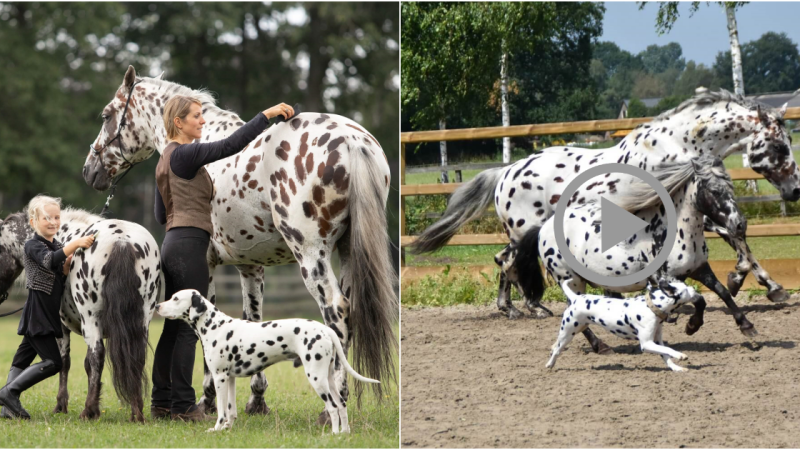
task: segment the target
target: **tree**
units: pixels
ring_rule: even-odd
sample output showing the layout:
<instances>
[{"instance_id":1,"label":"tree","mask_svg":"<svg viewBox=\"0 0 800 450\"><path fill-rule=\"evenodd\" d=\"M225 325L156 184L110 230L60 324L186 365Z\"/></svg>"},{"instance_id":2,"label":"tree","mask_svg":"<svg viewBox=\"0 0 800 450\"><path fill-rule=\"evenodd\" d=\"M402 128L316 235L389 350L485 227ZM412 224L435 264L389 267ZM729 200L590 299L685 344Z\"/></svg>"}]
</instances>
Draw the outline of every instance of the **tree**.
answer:
<instances>
[{"instance_id":1,"label":"tree","mask_svg":"<svg viewBox=\"0 0 800 450\"><path fill-rule=\"evenodd\" d=\"M685 60L682 55L682 49L680 44L674 42L663 46L659 46L655 44L648 46L644 51L640 52L638 56L641 60L644 69L651 75L659 74L673 68L682 71L685 67Z\"/></svg>"},{"instance_id":2,"label":"tree","mask_svg":"<svg viewBox=\"0 0 800 450\"><path fill-rule=\"evenodd\" d=\"M705 87L710 90L714 90L719 89L720 85L719 78L715 77L715 72L701 64L696 64L693 60L686 63L686 67L676 82L672 91L674 95L689 97L695 94L695 90L699 87ZM727 75L731 71L726 71L723 79L730 80ZM731 60L728 57L728 62Z\"/></svg>"},{"instance_id":3,"label":"tree","mask_svg":"<svg viewBox=\"0 0 800 450\"><path fill-rule=\"evenodd\" d=\"M796 44L783 33L767 32L758 39L742 45L743 63L743 72L748 84L749 90L754 93L761 93L781 91L792 91L800 87L800 55ZM731 90L732 84L730 79L723 76L731 71L730 52L720 52L717 56L714 66L715 73L723 80L722 86Z\"/></svg>"},{"instance_id":4,"label":"tree","mask_svg":"<svg viewBox=\"0 0 800 450\"><path fill-rule=\"evenodd\" d=\"M627 117L631 118L648 117L648 109L644 103L636 97L632 97L629 102L627 112Z\"/></svg>"},{"instance_id":5,"label":"tree","mask_svg":"<svg viewBox=\"0 0 800 450\"><path fill-rule=\"evenodd\" d=\"M735 10L749 2L717 2L717 4L725 8L727 20L727 26L729 33L731 49L730 53L732 62L732 69L734 92L739 95L745 96L744 80L742 68L742 61L738 36L738 30L735 15ZM659 5L656 22L657 31L661 34L669 32L679 16L678 9L678 2L665 2L661 1ZM690 17L699 9L701 2L693 1L690 7ZM753 191L757 191L757 185L753 179L747 182ZM749 162L746 152L743 156L743 167L749 167ZM646 2L639 2L640 9L644 8Z\"/></svg>"}]
</instances>

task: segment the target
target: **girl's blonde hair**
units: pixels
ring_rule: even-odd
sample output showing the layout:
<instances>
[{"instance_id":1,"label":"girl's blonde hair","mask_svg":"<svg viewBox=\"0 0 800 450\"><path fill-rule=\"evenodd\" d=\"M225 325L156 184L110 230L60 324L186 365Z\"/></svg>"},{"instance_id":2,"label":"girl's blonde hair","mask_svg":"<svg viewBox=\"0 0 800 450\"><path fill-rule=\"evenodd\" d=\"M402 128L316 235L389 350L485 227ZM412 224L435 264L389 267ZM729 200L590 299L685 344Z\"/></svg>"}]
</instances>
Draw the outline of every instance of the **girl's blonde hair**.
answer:
<instances>
[{"instance_id":1,"label":"girl's blonde hair","mask_svg":"<svg viewBox=\"0 0 800 450\"><path fill-rule=\"evenodd\" d=\"M180 130L175 126L174 121L175 117L185 120L190 111L191 106L194 104L202 105L201 101L194 97L179 95L175 95L168 100L164 108L163 119L168 139L173 140L180 134Z\"/></svg>"},{"instance_id":2,"label":"girl's blonde hair","mask_svg":"<svg viewBox=\"0 0 800 450\"><path fill-rule=\"evenodd\" d=\"M38 232L36 228L39 222L39 219L43 217L48 221L51 219L44 210L44 207L48 205L55 205L61 208L61 199L39 194L28 203L27 211L29 220L33 222L34 229Z\"/></svg>"}]
</instances>

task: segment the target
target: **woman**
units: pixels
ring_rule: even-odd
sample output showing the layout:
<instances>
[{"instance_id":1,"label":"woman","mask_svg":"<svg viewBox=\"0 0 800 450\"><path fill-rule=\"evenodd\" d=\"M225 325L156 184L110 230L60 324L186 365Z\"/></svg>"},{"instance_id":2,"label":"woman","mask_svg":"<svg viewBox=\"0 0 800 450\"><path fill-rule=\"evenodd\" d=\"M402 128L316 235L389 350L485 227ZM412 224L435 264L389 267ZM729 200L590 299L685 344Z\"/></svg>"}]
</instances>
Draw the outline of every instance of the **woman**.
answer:
<instances>
[{"instance_id":1,"label":"woman","mask_svg":"<svg viewBox=\"0 0 800 450\"><path fill-rule=\"evenodd\" d=\"M155 216L159 223L166 224L167 232L162 246L161 265L165 280L165 298L169 298L178 291L185 289L195 289L207 296L209 277L206 255L212 231L211 218L211 204L213 185L204 165L230 156L241 151L268 127L270 119L281 116L289 120L294 114L293 108L283 103L263 111L225 140L203 144L194 142L201 138L204 122L201 103L197 99L184 96L174 96L166 103L163 116L169 142L161 155L156 170ZM206 416L195 406L196 398L192 383L197 337L189 325L181 320L165 320L164 330L157 345L154 361L151 412L152 418L165 418L171 415L173 420L194 421L206 420Z\"/></svg>"}]
</instances>

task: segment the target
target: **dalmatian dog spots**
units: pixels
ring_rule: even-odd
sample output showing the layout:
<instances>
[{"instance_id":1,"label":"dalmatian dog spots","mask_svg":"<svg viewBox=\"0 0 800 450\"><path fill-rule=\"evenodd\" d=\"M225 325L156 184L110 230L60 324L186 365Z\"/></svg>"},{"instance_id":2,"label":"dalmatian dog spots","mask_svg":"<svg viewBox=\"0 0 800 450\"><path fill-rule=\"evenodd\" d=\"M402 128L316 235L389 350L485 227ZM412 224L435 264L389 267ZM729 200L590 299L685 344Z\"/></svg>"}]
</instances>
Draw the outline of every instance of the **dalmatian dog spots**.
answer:
<instances>
[{"instance_id":1,"label":"dalmatian dog spots","mask_svg":"<svg viewBox=\"0 0 800 450\"><path fill-rule=\"evenodd\" d=\"M560 353L564 351L575 335L594 325L602 327L618 337L630 340L639 340L642 351L660 355L671 370L676 371L688 370L676 364L673 360L686 360L688 356L664 346L662 337L663 323L671 311L685 303L693 303L700 300L700 295L691 287L677 281L669 282L661 278L656 286L648 286L648 294L633 298L617 299L595 295L577 294L570 289L568 281L562 282L562 289L567 296L569 305L563 314L558 337L552 348L551 356L546 365L549 370L553 368Z\"/></svg>"},{"instance_id":2,"label":"dalmatian dog spots","mask_svg":"<svg viewBox=\"0 0 800 450\"><path fill-rule=\"evenodd\" d=\"M278 320L261 323L233 319L221 312L195 290L181 290L169 300L156 306L156 312L167 318L184 320L193 328L200 338L207 367L212 376L216 390L218 419L211 431L230 429L237 416L235 392L235 378L251 376L278 362L299 360L310 384L322 400L330 417L333 433L350 433L345 400L340 393L336 379L334 365L339 363L345 371L361 382L374 383L379 381L363 377L354 371L348 362L339 339L332 329L316 321L299 319Z\"/></svg>"}]
</instances>

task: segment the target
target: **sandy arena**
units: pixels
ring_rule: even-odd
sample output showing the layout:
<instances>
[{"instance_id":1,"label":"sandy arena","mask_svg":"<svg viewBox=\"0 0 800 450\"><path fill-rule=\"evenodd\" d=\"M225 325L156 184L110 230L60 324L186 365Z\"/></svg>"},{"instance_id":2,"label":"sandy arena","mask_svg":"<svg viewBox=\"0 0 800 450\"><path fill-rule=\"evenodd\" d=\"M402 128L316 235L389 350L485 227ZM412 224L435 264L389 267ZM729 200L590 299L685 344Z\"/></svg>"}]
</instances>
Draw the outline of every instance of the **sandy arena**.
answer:
<instances>
[{"instance_id":1,"label":"sandy arena","mask_svg":"<svg viewBox=\"0 0 800 450\"><path fill-rule=\"evenodd\" d=\"M671 373L658 355L642 354L636 341L624 341L599 328L593 331L616 351L614 355L602 356L591 353L586 339L578 336L560 357L553 371L544 368L557 334L564 303L545 304L557 317L537 321L529 316L512 322L496 310L496 306L402 309L402 366L401 445L405 447L800 447L800 297L796 293L786 304L773 304L765 298L755 298L749 303L738 300L759 332L754 344L741 334L719 298L706 294L708 307L703 328L692 337L682 331L689 316L682 315L677 326L665 324L664 340L671 347L690 356L679 364L692 370L685 373ZM682 312L692 312L691 307L683 307Z\"/></svg>"}]
</instances>

